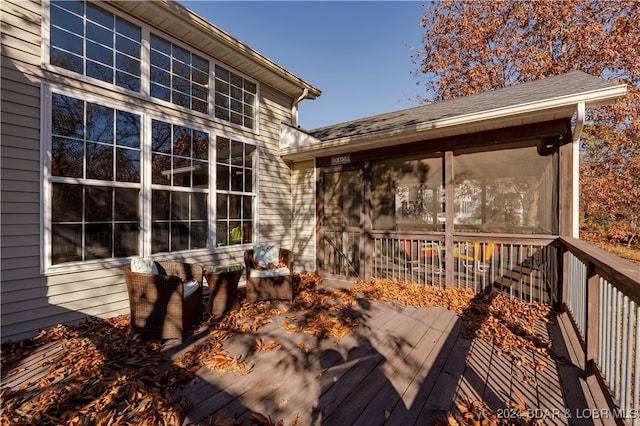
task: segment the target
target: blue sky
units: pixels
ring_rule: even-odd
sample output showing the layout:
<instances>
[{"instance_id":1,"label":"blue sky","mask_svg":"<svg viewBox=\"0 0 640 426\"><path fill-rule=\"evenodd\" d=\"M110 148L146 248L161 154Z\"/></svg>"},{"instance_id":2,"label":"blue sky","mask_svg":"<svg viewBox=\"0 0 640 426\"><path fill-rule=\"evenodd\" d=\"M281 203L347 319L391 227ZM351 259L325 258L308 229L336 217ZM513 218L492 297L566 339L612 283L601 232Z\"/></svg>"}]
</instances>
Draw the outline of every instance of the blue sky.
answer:
<instances>
[{"instance_id":1,"label":"blue sky","mask_svg":"<svg viewBox=\"0 0 640 426\"><path fill-rule=\"evenodd\" d=\"M305 130L420 105L415 100L417 94L424 94L412 73L416 68L411 62L409 45L420 46L423 30L419 25L423 12L423 2L395 1L320 1L316 2L302 1L180 1L186 7L322 91L322 95L314 100L305 100L300 104L299 123Z\"/></svg>"}]
</instances>

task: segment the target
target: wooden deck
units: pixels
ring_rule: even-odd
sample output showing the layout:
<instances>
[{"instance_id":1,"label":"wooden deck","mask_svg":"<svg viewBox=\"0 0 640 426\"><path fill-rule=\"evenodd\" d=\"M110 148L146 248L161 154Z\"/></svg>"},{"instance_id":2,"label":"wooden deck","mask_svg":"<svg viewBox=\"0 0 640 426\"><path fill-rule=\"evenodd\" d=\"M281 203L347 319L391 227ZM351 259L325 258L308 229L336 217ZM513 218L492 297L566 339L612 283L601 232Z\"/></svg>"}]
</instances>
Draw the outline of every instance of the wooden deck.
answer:
<instances>
[{"instance_id":1,"label":"wooden deck","mask_svg":"<svg viewBox=\"0 0 640 426\"><path fill-rule=\"evenodd\" d=\"M239 333L224 342L225 350L254 366L249 374L240 375L201 368L195 378L177 391L194 405L188 412L184 424L215 424L213 419L236 418L244 424L250 424L254 413L285 425L383 425L433 424L438 419L445 420L448 412L456 412L456 403L466 399L484 401L488 408L502 417L515 416L516 412L507 408L510 401L524 403L529 413L551 425L607 423L605 419L577 418L596 406L586 388L570 344L566 345L563 338L566 319L562 317L540 325L539 332L553 339L553 360L522 350L516 363L484 340L464 338L462 321L455 313L439 307L427 308L402 307L386 302L371 301L358 307L360 324L355 333L350 333L337 343L334 338L318 339L303 332L288 332L282 322L290 320L290 314L280 315L254 333ZM44 361L56 355L62 348L58 342L40 350L3 372L2 387L18 388L28 381L35 381ZM206 338L206 330L189 337L181 344L168 347L165 353L172 359L178 359ZM255 351L256 336L265 342L276 341L281 347L268 351ZM6 372L20 366L26 369L10 377L4 377ZM545 367L537 371L533 366L536 361L544 361Z\"/></svg>"},{"instance_id":2,"label":"wooden deck","mask_svg":"<svg viewBox=\"0 0 640 426\"><path fill-rule=\"evenodd\" d=\"M181 389L180 394L187 397L195 406L188 414L185 424L205 424L219 415L234 416L247 420L254 412L285 424L370 425L394 425L433 424L437 419L446 420L448 412L456 412L456 403L466 399L484 401L490 410L502 417L519 416L516 411L507 409L509 401L520 402L515 393L523 398L529 413L544 420L544 424L580 424L573 418L582 414L594 403L583 392L579 370L571 364L569 354L564 347L554 347L560 366L552 359L538 357L524 350L519 353L524 361L517 366L482 339L469 340L461 335L462 325L455 313L439 307L423 309L396 306L374 300L363 315L363 323L355 334L350 334L335 346L331 339L318 341L304 333L286 333L280 318L259 331L262 340L279 342L283 348L265 352L252 352L253 336L243 336L228 343L230 353L243 354L247 362L254 363L253 371L245 376L201 370L197 374L202 379ZM542 360L548 365L539 372L530 364ZM560 336L561 330L557 324L550 324L551 333ZM311 348L307 353L300 347Z\"/></svg>"}]
</instances>

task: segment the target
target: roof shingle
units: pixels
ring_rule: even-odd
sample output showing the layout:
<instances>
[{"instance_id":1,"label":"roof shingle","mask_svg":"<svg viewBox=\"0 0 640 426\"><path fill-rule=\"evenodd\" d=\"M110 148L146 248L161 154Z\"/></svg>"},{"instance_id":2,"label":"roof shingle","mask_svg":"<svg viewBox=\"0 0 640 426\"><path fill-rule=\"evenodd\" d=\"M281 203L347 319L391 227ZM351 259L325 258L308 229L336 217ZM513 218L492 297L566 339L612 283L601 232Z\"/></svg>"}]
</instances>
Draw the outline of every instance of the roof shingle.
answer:
<instances>
[{"instance_id":1,"label":"roof shingle","mask_svg":"<svg viewBox=\"0 0 640 426\"><path fill-rule=\"evenodd\" d=\"M321 140L330 140L376 132L380 132L428 123L434 121L492 110L513 107L519 105L596 90L608 88L614 86L611 82L580 71L555 76L468 96L438 102L431 104L373 116L310 130L307 133Z\"/></svg>"}]
</instances>

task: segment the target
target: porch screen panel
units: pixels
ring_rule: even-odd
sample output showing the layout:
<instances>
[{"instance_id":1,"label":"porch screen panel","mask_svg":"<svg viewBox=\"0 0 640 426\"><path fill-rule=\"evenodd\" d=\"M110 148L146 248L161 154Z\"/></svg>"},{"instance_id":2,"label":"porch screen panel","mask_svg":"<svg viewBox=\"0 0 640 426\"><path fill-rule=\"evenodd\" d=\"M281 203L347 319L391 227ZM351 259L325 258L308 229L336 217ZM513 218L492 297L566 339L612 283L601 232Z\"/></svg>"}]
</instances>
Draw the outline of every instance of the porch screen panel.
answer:
<instances>
[{"instance_id":1,"label":"porch screen panel","mask_svg":"<svg viewBox=\"0 0 640 426\"><path fill-rule=\"evenodd\" d=\"M455 196L455 230L465 232L494 232L532 234L558 234L558 154L554 153L545 156L538 154L537 146L524 147L462 154L454 156Z\"/></svg>"},{"instance_id":2,"label":"porch screen panel","mask_svg":"<svg viewBox=\"0 0 640 426\"><path fill-rule=\"evenodd\" d=\"M372 164L372 196L371 200L373 225L374 230L419 230L440 231L444 229L444 207L443 158L422 158L413 156L375 161Z\"/></svg>"}]
</instances>

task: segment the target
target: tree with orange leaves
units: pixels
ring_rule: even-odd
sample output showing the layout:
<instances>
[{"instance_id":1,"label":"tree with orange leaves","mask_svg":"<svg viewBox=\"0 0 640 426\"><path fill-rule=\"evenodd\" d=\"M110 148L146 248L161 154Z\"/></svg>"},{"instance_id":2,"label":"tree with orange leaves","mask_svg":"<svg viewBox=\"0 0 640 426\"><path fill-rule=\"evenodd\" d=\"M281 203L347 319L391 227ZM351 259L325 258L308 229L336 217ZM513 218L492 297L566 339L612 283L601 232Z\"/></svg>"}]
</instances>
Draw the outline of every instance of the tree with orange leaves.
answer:
<instances>
[{"instance_id":1,"label":"tree with orange leaves","mask_svg":"<svg viewBox=\"0 0 640 426\"><path fill-rule=\"evenodd\" d=\"M640 1L593 0L537 1L483 1L467 2L449 0L425 5L423 46L413 50L412 58L417 68L415 74L425 84L426 94L418 100L427 103L472 94L578 70L607 79L616 84L627 84L628 94L614 105L590 110L581 146L581 238L594 241L632 244L640 235L640 80Z\"/></svg>"}]
</instances>

